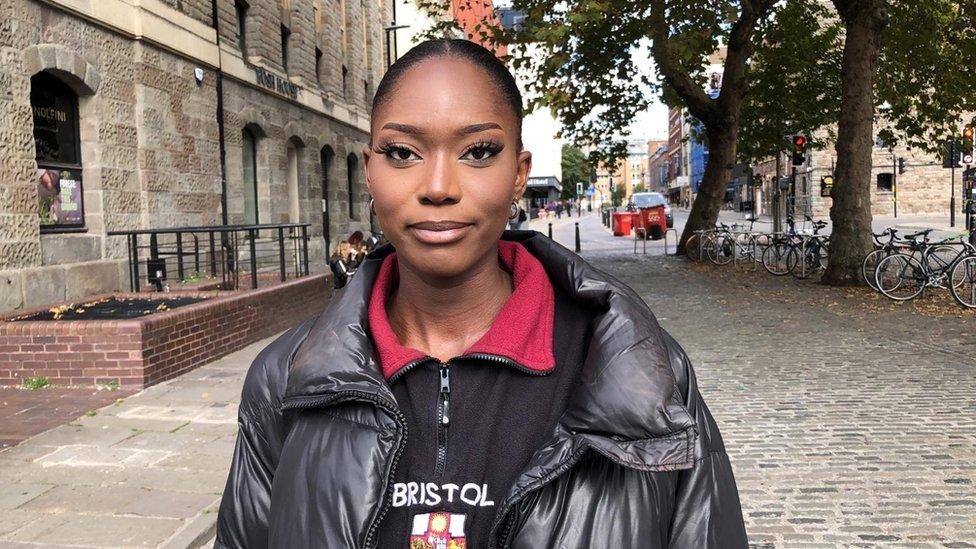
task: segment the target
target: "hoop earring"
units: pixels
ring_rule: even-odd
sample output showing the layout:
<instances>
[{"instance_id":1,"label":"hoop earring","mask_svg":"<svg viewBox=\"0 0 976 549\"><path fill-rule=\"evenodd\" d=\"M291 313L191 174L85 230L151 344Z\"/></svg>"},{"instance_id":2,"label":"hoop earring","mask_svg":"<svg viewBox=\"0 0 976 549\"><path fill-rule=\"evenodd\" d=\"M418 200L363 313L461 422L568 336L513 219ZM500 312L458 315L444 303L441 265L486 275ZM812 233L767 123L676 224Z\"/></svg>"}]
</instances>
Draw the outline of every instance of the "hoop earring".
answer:
<instances>
[{"instance_id":1,"label":"hoop earring","mask_svg":"<svg viewBox=\"0 0 976 549\"><path fill-rule=\"evenodd\" d=\"M519 209L517 201L513 201L510 207L510 214L508 218L510 220L514 220L518 217L519 213Z\"/></svg>"},{"instance_id":2,"label":"hoop earring","mask_svg":"<svg viewBox=\"0 0 976 549\"><path fill-rule=\"evenodd\" d=\"M376 214L374 207L374 200L372 196L371 196L369 200L369 212L373 215L375 216Z\"/></svg>"}]
</instances>

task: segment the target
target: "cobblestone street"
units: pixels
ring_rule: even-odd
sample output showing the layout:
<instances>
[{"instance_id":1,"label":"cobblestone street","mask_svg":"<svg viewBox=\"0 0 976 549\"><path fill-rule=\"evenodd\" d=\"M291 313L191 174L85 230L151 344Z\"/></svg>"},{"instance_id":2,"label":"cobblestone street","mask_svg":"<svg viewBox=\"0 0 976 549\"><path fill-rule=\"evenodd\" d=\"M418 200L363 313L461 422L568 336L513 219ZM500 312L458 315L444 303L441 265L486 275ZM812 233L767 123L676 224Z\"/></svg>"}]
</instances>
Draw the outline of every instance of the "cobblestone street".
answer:
<instances>
[{"instance_id":1,"label":"cobblestone street","mask_svg":"<svg viewBox=\"0 0 976 549\"><path fill-rule=\"evenodd\" d=\"M744 268L720 268L665 256L662 241L648 242L648 254L633 254L633 240L611 237L595 213L554 222L555 239L572 249L574 222L580 222L583 257L634 287L692 358L702 393L718 423L732 461L753 548L830 547L976 547L976 315L954 308L936 295L914 304L894 305L863 289L835 289ZM236 413L243 375L256 354L273 339L268 338L192 372L125 398L0 452L0 547L82 547L155 546L172 548L212 546L215 515L236 435ZM531 228L546 232L548 227L535 221Z\"/></svg>"},{"instance_id":2,"label":"cobblestone street","mask_svg":"<svg viewBox=\"0 0 976 549\"><path fill-rule=\"evenodd\" d=\"M888 305L864 290L840 290L744 270L737 272L669 257L632 255L632 249L588 252L584 246L583 256L633 285L692 358L704 397L719 424L736 476L751 542L757 547L976 547L976 346L976 317L966 314L935 316L920 307Z\"/></svg>"}]
</instances>

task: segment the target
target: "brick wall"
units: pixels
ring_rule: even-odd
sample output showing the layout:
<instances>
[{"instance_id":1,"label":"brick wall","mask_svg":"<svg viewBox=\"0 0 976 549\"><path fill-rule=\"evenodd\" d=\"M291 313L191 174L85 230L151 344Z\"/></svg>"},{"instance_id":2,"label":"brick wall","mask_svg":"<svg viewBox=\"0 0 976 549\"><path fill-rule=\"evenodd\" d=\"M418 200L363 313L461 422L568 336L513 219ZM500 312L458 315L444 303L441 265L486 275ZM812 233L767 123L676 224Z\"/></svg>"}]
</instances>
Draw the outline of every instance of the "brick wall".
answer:
<instances>
[{"instance_id":1,"label":"brick wall","mask_svg":"<svg viewBox=\"0 0 976 549\"><path fill-rule=\"evenodd\" d=\"M315 274L272 286L244 292L175 292L167 295L209 297L205 301L133 320L93 321L34 321L0 322L0 385L20 385L25 377L44 376L55 385L89 385L114 381L121 386L141 388L172 378L294 325L324 309L331 294L331 274ZM113 294L119 297L159 297L159 294ZM18 317L36 311L19 311Z\"/></svg>"}]
</instances>

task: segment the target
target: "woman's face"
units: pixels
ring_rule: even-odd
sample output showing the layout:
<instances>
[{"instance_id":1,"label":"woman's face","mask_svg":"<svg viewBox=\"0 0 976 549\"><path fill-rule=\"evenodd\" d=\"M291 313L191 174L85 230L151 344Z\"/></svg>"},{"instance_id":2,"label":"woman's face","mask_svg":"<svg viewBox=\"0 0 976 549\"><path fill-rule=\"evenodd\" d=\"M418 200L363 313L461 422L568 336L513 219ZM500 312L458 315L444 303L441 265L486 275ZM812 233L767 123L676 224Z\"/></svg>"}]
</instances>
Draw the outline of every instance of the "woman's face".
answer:
<instances>
[{"instance_id":1,"label":"woman's face","mask_svg":"<svg viewBox=\"0 0 976 549\"><path fill-rule=\"evenodd\" d=\"M466 60L447 57L435 57L420 62L407 70L383 103L373 112L371 146L363 150L367 185L374 202L377 220L400 258L417 270L433 277L451 277L464 273L493 248L509 220L511 203L522 196L531 165L531 154L526 151L518 152L519 132L517 119L486 72Z\"/></svg>"}]
</instances>

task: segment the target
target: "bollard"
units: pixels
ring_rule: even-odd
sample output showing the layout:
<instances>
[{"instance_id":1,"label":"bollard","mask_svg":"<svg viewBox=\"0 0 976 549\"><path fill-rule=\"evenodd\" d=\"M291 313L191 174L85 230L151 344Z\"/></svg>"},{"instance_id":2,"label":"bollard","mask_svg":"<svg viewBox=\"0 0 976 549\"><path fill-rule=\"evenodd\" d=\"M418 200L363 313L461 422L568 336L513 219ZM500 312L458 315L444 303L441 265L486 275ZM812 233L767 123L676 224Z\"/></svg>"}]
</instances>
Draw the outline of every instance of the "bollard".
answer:
<instances>
[{"instance_id":1,"label":"bollard","mask_svg":"<svg viewBox=\"0 0 976 549\"><path fill-rule=\"evenodd\" d=\"M579 228L579 222L574 222L575 228L575 252L578 253L581 251L581 246Z\"/></svg>"},{"instance_id":2,"label":"bollard","mask_svg":"<svg viewBox=\"0 0 976 549\"><path fill-rule=\"evenodd\" d=\"M553 237L552 222L549 222L548 225L548 236L551 240Z\"/></svg>"}]
</instances>

